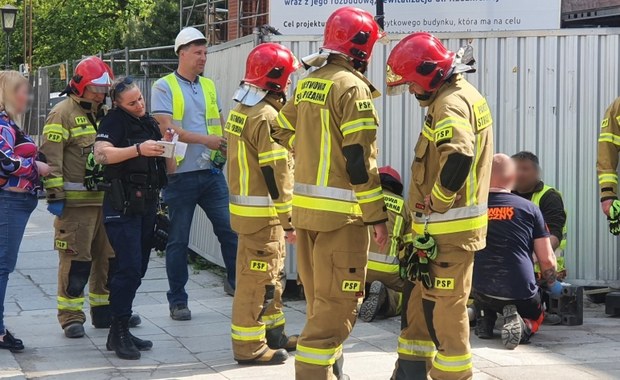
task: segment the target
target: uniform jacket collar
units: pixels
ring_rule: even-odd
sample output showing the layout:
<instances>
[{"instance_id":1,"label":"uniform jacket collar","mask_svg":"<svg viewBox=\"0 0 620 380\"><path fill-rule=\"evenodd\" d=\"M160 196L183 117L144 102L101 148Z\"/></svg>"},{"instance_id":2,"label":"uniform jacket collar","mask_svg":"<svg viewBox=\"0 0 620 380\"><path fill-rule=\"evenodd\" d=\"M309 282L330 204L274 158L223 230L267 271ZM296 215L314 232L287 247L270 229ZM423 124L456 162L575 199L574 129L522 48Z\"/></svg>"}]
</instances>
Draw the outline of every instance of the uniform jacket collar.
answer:
<instances>
[{"instance_id":1,"label":"uniform jacket collar","mask_svg":"<svg viewBox=\"0 0 620 380\"><path fill-rule=\"evenodd\" d=\"M99 109L100 105L101 104L86 99L73 94L69 94L69 97L77 103L80 107L82 109L86 112L91 114L96 115Z\"/></svg>"},{"instance_id":2,"label":"uniform jacket collar","mask_svg":"<svg viewBox=\"0 0 620 380\"><path fill-rule=\"evenodd\" d=\"M284 105L283 97L281 95L273 93L270 93L262 100L276 109L276 111L280 111Z\"/></svg>"},{"instance_id":3,"label":"uniform jacket collar","mask_svg":"<svg viewBox=\"0 0 620 380\"><path fill-rule=\"evenodd\" d=\"M333 54L329 58L329 63L345 68L367 84L367 85L371 91L373 98L377 98L382 95L376 88L363 74L356 70L352 67L348 60L339 55Z\"/></svg>"},{"instance_id":4,"label":"uniform jacket collar","mask_svg":"<svg viewBox=\"0 0 620 380\"><path fill-rule=\"evenodd\" d=\"M455 86L459 81L463 79L463 77L461 74L457 74L442 84L435 93L433 93L429 99L423 100L418 100L421 107L429 107L436 100L439 95L446 91L453 86Z\"/></svg>"}]
</instances>

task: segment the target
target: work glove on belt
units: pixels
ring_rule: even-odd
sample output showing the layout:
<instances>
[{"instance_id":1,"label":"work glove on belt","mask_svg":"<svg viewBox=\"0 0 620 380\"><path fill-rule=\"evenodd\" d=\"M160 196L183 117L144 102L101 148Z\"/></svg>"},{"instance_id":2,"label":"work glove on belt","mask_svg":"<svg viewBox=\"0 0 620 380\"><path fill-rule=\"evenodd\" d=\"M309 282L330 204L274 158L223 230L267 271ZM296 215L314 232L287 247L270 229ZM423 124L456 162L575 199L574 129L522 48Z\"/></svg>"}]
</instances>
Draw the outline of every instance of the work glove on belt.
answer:
<instances>
[{"instance_id":1,"label":"work glove on belt","mask_svg":"<svg viewBox=\"0 0 620 380\"><path fill-rule=\"evenodd\" d=\"M612 203L609 210L609 214L608 218L609 226L610 233L616 236L620 235L620 200L615 199Z\"/></svg>"},{"instance_id":2,"label":"work glove on belt","mask_svg":"<svg viewBox=\"0 0 620 380\"><path fill-rule=\"evenodd\" d=\"M406 277L410 279L411 281L420 280L426 289L431 289L433 286L433 282L430 275L429 260L434 260L437 256L437 247L434 239L427 232L423 235L416 235L413 240L412 251L406 255Z\"/></svg>"}]
</instances>

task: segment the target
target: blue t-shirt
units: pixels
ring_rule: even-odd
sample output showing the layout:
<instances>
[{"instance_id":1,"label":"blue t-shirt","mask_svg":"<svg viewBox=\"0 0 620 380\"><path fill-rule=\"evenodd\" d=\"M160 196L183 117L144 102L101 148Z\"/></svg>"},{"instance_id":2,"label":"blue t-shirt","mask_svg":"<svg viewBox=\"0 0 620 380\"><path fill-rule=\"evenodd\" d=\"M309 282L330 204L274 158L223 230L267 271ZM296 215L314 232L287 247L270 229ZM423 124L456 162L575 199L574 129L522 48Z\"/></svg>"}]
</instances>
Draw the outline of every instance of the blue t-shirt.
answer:
<instances>
[{"instance_id":1,"label":"blue t-shirt","mask_svg":"<svg viewBox=\"0 0 620 380\"><path fill-rule=\"evenodd\" d=\"M476 254L475 258L473 288L477 292L492 296L510 299L523 300L533 298L538 290L534 273L533 262L531 257L535 239L542 238L549 236L542 214L539 208L531 202L517 195L509 193L489 193L488 212L489 219L486 248Z\"/></svg>"},{"instance_id":2,"label":"blue t-shirt","mask_svg":"<svg viewBox=\"0 0 620 380\"><path fill-rule=\"evenodd\" d=\"M184 110L182 122L182 128L187 131L207 135L206 114L207 110L205 102L205 98L198 77L192 82L182 77L175 71L183 96L185 109ZM163 78L158 80L154 83L151 95L151 115L163 114L171 116L173 111L172 98L172 94L168 84ZM198 165L197 160L205 150L206 146L199 144L188 144L187 150L184 159L178 167L175 173L181 173L202 170Z\"/></svg>"}]
</instances>

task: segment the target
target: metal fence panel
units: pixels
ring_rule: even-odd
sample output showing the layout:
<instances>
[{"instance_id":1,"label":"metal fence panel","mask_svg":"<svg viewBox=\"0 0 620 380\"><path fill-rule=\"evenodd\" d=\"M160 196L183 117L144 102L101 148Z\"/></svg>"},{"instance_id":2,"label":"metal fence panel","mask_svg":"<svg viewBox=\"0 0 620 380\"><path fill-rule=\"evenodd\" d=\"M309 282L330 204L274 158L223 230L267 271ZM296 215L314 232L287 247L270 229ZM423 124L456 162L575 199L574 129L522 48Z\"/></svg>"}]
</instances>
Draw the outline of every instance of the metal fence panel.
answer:
<instances>
[{"instance_id":1,"label":"metal fence panel","mask_svg":"<svg viewBox=\"0 0 620 380\"><path fill-rule=\"evenodd\" d=\"M620 57L619 38L620 29L574 30L452 34L439 35L451 50L455 50L469 42L474 46L478 71L467 76L487 98L494 116L495 140L496 151L511 154L524 149L534 151L540 156L545 181L559 188L563 193L569 220L567 259L570 281L577 284L620 286L620 253L616 240L607 232L607 225L599 209L595 167L598 127L605 109L620 93L620 81L616 63ZM374 101L382 122L379 133L380 165L390 164L401 172L405 181L409 181L413 147L423 121L423 111L412 96L407 94L397 97L383 96ZM207 75L214 74L225 110L233 106L230 97L243 73L244 59L252 44L247 42L210 53ZM369 78L380 89L385 87L384 64L391 49L403 36L392 36L389 45L376 47L368 73ZM322 38L316 36L273 36L272 40L289 46L299 58L317 50ZM208 242L208 251L215 250L216 238L203 230L199 232ZM294 255L289 253L288 274L296 274ZM200 220L195 226L202 229Z\"/></svg>"}]
</instances>

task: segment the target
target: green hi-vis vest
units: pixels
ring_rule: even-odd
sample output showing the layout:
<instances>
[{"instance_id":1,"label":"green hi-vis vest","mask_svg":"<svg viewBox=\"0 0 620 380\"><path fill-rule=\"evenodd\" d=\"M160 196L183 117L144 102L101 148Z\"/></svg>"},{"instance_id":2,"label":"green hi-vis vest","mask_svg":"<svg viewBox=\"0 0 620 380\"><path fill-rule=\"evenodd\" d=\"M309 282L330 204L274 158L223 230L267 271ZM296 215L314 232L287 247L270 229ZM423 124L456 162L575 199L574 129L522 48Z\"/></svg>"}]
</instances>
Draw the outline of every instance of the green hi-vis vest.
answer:
<instances>
[{"instance_id":1,"label":"green hi-vis vest","mask_svg":"<svg viewBox=\"0 0 620 380\"><path fill-rule=\"evenodd\" d=\"M208 134L223 137L223 132L221 122L219 107L217 101L217 95L214 83L211 79L199 76L199 80L205 100L206 108L206 125ZM172 108L173 106L172 118L174 123L181 128L183 128L182 122L185 110L185 100L175 72L167 75L163 78L168 84L170 88L172 97ZM214 160L218 150L211 150L211 160Z\"/></svg>"},{"instance_id":2,"label":"green hi-vis vest","mask_svg":"<svg viewBox=\"0 0 620 380\"><path fill-rule=\"evenodd\" d=\"M542 198L548 191L553 190L557 192L561 195L559 191L550 186L544 185L542 190L533 194L531 200L536 206L540 207L540 201ZM567 242L567 220L563 226L562 233L562 239L560 243L560 249L565 250ZM566 215L567 213L566 209L565 211Z\"/></svg>"}]
</instances>

